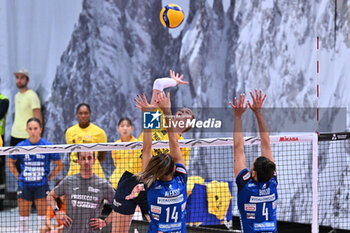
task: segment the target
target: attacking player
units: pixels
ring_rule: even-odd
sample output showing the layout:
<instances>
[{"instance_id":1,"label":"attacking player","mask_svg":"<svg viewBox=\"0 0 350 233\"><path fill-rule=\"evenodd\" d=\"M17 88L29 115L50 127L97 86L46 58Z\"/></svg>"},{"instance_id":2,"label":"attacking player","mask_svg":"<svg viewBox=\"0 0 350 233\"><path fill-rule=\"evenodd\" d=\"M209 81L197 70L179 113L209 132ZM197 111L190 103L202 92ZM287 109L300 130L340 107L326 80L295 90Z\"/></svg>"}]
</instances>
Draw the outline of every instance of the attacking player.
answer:
<instances>
[{"instance_id":1,"label":"attacking player","mask_svg":"<svg viewBox=\"0 0 350 233\"><path fill-rule=\"evenodd\" d=\"M187 173L184 160L178 142L177 131L173 129L168 129L170 154L160 154L154 157L152 155L152 130L146 128L144 132L143 143L142 172L137 175L138 179L144 183L147 191L147 197L151 221L147 233L153 233L166 232L173 233L177 232L186 233L186 212L187 190ZM163 111L166 116L171 116L171 109L170 95L165 96L164 92L159 94L158 105ZM145 95L136 100L138 108L144 111L153 107L147 101ZM141 189L142 190L143 184L135 186L132 192L126 199L135 198Z\"/></svg>"},{"instance_id":2,"label":"attacking player","mask_svg":"<svg viewBox=\"0 0 350 233\"><path fill-rule=\"evenodd\" d=\"M238 208L240 212L241 228L243 233L253 233L258 232L273 233L277 233L276 206L276 202L278 197L277 190L277 184L276 168L271 151L269 133L263 117L262 108L263 103L266 97L266 93L263 97L261 90L255 90L256 97L250 92L253 101L252 105L249 101L244 105L245 95L241 94L238 103L236 97L234 100L235 104L229 103L234 111L234 172L238 189ZM261 150L262 156L255 159L250 171L246 168L246 160L244 150L244 141L242 127L242 116L248 106L254 113L258 122L261 141Z\"/></svg>"},{"instance_id":3,"label":"attacking player","mask_svg":"<svg viewBox=\"0 0 350 233\"><path fill-rule=\"evenodd\" d=\"M141 158L143 155L128 166L133 170L130 169L124 172L120 179L113 204L113 209L116 213L116 217L113 221L112 227L114 232L127 233L129 230L136 207L139 206L143 215L145 215L148 220L150 219L148 215L149 211L146 193L142 191L137 198L126 200L125 198L139 182L134 175L142 171L142 162ZM156 79L153 86L152 97L150 105L158 107L157 105L158 99L158 95L162 93L164 89L175 86L188 84L188 82L182 80L184 75L174 74L176 73L170 69L170 78L162 78ZM194 116L191 110L187 108L182 108L175 114L176 118L172 121L182 121L186 122L187 119L193 119ZM163 129L152 130L152 138L154 141L169 140L168 134L166 129L162 128ZM181 148L181 152L186 166L188 162L190 153L190 148ZM182 134L190 128L178 127L175 129L178 140L183 139ZM160 154L165 154L169 153L169 149L165 148L166 149L152 149L152 156L157 156ZM142 142L144 133L141 134L138 140ZM161 109L158 109L161 113Z\"/></svg>"}]
</instances>

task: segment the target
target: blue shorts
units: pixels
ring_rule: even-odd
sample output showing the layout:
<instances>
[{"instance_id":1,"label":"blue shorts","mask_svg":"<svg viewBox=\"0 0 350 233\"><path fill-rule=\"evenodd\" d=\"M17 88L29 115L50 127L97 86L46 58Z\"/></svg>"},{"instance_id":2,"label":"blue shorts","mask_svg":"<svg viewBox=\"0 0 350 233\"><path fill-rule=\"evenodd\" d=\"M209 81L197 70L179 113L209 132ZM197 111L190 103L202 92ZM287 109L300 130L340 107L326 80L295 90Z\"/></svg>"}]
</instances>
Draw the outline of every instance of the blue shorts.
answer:
<instances>
[{"instance_id":1,"label":"blue shorts","mask_svg":"<svg viewBox=\"0 0 350 233\"><path fill-rule=\"evenodd\" d=\"M140 183L133 174L127 171L122 175L122 176L118 184L118 187L116 191L112 207L115 212L125 215L129 215L134 214L137 205L139 205L142 213L143 215L149 214L148 212L149 208L148 207L147 194L145 191L141 191L139 195L135 198L130 200L125 200L125 197L130 194L135 186Z\"/></svg>"},{"instance_id":2,"label":"blue shorts","mask_svg":"<svg viewBox=\"0 0 350 233\"><path fill-rule=\"evenodd\" d=\"M35 201L36 199L45 198L48 194L50 190L48 185L43 185L45 186L31 187L23 187L19 186L17 193L17 197L28 201Z\"/></svg>"}]
</instances>

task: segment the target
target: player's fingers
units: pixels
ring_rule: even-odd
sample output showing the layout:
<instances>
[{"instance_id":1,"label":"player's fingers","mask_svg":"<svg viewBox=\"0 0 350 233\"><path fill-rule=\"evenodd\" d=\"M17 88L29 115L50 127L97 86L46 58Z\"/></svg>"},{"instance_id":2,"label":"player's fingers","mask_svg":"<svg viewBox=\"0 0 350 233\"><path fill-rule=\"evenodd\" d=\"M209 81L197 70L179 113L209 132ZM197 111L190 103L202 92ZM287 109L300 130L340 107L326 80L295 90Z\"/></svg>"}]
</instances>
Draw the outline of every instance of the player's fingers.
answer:
<instances>
[{"instance_id":1,"label":"player's fingers","mask_svg":"<svg viewBox=\"0 0 350 233\"><path fill-rule=\"evenodd\" d=\"M263 103L264 101L267 96L265 93L262 100Z\"/></svg>"},{"instance_id":2,"label":"player's fingers","mask_svg":"<svg viewBox=\"0 0 350 233\"><path fill-rule=\"evenodd\" d=\"M249 100L248 99L247 104L249 107L250 108L252 109L252 106Z\"/></svg>"},{"instance_id":3,"label":"player's fingers","mask_svg":"<svg viewBox=\"0 0 350 233\"><path fill-rule=\"evenodd\" d=\"M262 96L262 90L260 88L259 93L259 97L261 100Z\"/></svg>"},{"instance_id":4,"label":"player's fingers","mask_svg":"<svg viewBox=\"0 0 350 233\"><path fill-rule=\"evenodd\" d=\"M259 96L258 97L258 92L256 88L255 90L256 98L257 100Z\"/></svg>"},{"instance_id":5,"label":"player's fingers","mask_svg":"<svg viewBox=\"0 0 350 233\"><path fill-rule=\"evenodd\" d=\"M143 92L142 96L145 103L148 104L148 102L146 97L144 93Z\"/></svg>"},{"instance_id":6,"label":"player's fingers","mask_svg":"<svg viewBox=\"0 0 350 233\"><path fill-rule=\"evenodd\" d=\"M250 94L254 103L255 99L255 98L251 90L250 93Z\"/></svg>"},{"instance_id":7,"label":"player's fingers","mask_svg":"<svg viewBox=\"0 0 350 233\"><path fill-rule=\"evenodd\" d=\"M236 106L238 106L237 100L236 96L234 99L235 105Z\"/></svg>"},{"instance_id":8,"label":"player's fingers","mask_svg":"<svg viewBox=\"0 0 350 233\"><path fill-rule=\"evenodd\" d=\"M229 102L229 104L233 109L234 107L234 106L232 102Z\"/></svg>"}]
</instances>

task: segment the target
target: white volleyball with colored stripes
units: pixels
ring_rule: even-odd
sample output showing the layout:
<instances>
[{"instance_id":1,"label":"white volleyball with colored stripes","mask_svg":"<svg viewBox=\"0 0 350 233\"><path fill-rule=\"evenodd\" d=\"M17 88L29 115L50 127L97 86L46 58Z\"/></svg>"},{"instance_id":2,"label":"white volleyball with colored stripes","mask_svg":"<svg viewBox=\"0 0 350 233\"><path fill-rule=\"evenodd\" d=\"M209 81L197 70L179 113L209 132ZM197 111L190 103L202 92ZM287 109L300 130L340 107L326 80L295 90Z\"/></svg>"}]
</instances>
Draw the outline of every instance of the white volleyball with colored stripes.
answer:
<instances>
[{"instance_id":1,"label":"white volleyball with colored stripes","mask_svg":"<svg viewBox=\"0 0 350 233\"><path fill-rule=\"evenodd\" d=\"M171 28L175 28L177 27L183 22L184 18L184 13L180 6L175 4L169 4L164 7L163 8L160 13L160 20L164 27Z\"/></svg>"}]
</instances>

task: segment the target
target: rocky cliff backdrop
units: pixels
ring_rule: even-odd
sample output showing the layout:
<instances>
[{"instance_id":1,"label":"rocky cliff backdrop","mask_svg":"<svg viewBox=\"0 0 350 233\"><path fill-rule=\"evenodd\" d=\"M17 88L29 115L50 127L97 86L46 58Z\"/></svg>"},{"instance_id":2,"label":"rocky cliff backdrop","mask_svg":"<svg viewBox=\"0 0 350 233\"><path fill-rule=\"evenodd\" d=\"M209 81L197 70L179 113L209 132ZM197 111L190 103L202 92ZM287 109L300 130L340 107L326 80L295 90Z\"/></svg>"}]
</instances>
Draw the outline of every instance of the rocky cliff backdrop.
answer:
<instances>
[{"instance_id":1,"label":"rocky cliff backdrop","mask_svg":"<svg viewBox=\"0 0 350 233\"><path fill-rule=\"evenodd\" d=\"M162 2L158 0L141 1L127 0L83 0L81 13L57 67L52 85L34 89L42 93L45 112L45 137L55 143L65 143L64 134L67 128L76 123L75 106L84 101L92 106L92 121L103 128L107 134L109 143L117 139L116 126L119 119L124 116L130 117L135 123L135 136L141 132L141 115L134 105L133 98L139 93L145 93L150 98L154 79L168 75L169 68L182 73L190 85L173 88L171 92L174 106L186 106L194 108L227 108L229 100L241 93L260 87L268 95L266 106L272 108L304 108L295 115L283 112L267 119L270 128L273 132L288 131L280 129L304 119L309 128L300 131L316 132L315 109L317 105L316 84L317 36L320 42L320 93L319 106L325 108L348 107L350 100L349 63L350 53L350 14L348 1L337 0L293 1L253 0L249 1L227 0L229 7L224 7L222 0L191 0L181 33L175 39L159 22L159 14ZM330 193L329 202L321 203L325 206L332 205L332 210L322 212L320 223L350 229L349 221L348 192ZM292 214L280 215L280 220L301 222L305 223L310 222L311 216L305 217L305 212L309 213L310 205L295 208L295 203L304 203L306 197L305 190L311 191L308 183L294 188L282 206L288 206L293 209ZM347 131L350 127L347 109L341 118L337 118L337 111L321 115L321 131ZM216 178L215 172L208 169L215 158L208 156L206 161L199 159L191 164L197 173L208 178ZM344 176L349 168L345 167L324 176ZM188 133L186 137L194 137L213 136L200 131ZM349 152L345 148L341 164L349 164ZM323 150L324 161L331 160L328 147ZM231 132L227 131L213 135L231 136ZM252 123L247 125L248 130L254 131L256 125ZM341 223L334 221L334 216L342 216ZM310 170L306 170L300 177L308 177ZM333 181L336 186L344 185L343 181ZM310 163L310 158L304 158L305 165ZM343 212L334 211L341 205Z\"/></svg>"}]
</instances>

